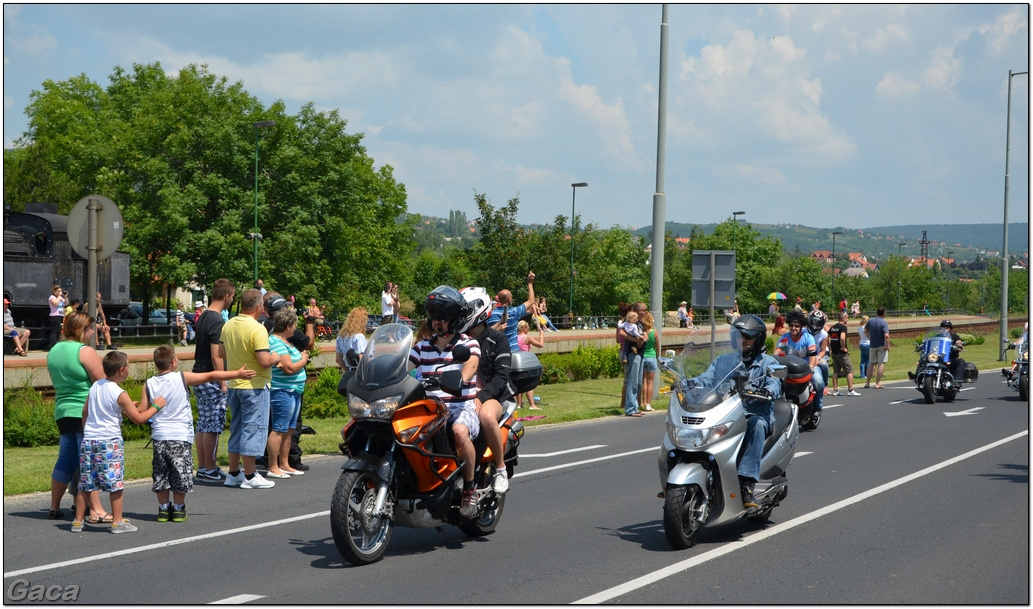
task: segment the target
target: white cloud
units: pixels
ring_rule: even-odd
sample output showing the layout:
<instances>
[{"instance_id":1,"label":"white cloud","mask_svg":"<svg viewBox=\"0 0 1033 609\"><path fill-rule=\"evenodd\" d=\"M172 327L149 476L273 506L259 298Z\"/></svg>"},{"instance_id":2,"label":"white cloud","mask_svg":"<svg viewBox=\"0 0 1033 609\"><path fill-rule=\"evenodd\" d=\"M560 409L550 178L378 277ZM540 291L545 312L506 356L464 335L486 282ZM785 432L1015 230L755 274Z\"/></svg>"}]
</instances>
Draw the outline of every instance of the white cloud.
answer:
<instances>
[{"instance_id":1,"label":"white cloud","mask_svg":"<svg viewBox=\"0 0 1033 609\"><path fill-rule=\"evenodd\" d=\"M42 55L57 48L57 41L45 26L27 23L19 18L20 6L4 4L4 47L31 57ZM7 53L5 49L5 65L7 62Z\"/></svg>"},{"instance_id":2,"label":"white cloud","mask_svg":"<svg viewBox=\"0 0 1033 609\"><path fill-rule=\"evenodd\" d=\"M912 96L918 93L919 87L918 83L912 80L909 80L894 72L890 72L885 75L877 84L875 88L876 93L880 96L891 99L899 99Z\"/></svg>"},{"instance_id":3,"label":"white cloud","mask_svg":"<svg viewBox=\"0 0 1033 609\"><path fill-rule=\"evenodd\" d=\"M952 49L940 47L934 51L929 65L924 74L924 80L931 88L941 91L948 91L954 88L960 78L961 62L956 58Z\"/></svg>"},{"instance_id":4,"label":"white cloud","mask_svg":"<svg viewBox=\"0 0 1033 609\"><path fill-rule=\"evenodd\" d=\"M1028 30L1028 23L1026 15L1021 8L1016 7L1008 13L998 16L993 23L979 26L978 31L984 36L991 55L999 55L1005 51L1008 44L1024 30Z\"/></svg>"},{"instance_id":5,"label":"white cloud","mask_svg":"<svg viewBox=\"0 0 1033 609\"><path fill-rule=\"evenodd\" d=\"M862 48L869 51L877 52L885 50L887 46L896 41L906 41L908 38L907 28L899 24L889 24L877 30L873 36L864 40L860 43Z\"/></svg>"}]
</instances>

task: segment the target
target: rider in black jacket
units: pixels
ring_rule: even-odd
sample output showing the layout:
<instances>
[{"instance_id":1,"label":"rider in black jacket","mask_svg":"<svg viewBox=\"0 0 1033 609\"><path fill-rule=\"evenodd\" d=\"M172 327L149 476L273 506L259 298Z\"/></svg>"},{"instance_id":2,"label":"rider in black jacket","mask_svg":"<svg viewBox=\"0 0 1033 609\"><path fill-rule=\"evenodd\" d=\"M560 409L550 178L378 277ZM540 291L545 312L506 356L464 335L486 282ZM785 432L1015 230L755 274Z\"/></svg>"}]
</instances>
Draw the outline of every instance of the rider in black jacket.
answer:
<instances>
[{"instance_id":1,"label":"rider in black jacket","mask_svg":"<svg viewBox=\"0 0 1033 609\"><path fill-rule=\"evenodd\" d=\"M940 323L940 328L949 332L951 337L951 350L950 355L949 370L956 380L961 381L964 373L964 361L960 356L961 346L964 344L959 335L953 332L953 326L951 320L945 320Z\"/></svg>"},{"instance_id":2,"label":"rider in black jacket","mask_svg":"<svg viewBox=\"0 0 1033 609\"><path fill-rule=\"evenodd\" d=\"M498 420L503 411L502 402L511 399L515 393L515 388L510 381L511 355L509 341L505 334L488 326L486 322L492 310L492 300L485 289L472 287L461 290L467 305L466 316L459 322L459 331L468 335L478 341L481 351L477 375L479 387L475 399L481 429L492 452L496 469L493 486L496 493L503 493L509 488L502 446L502 434Z\"/></svg>"}]
</instances>

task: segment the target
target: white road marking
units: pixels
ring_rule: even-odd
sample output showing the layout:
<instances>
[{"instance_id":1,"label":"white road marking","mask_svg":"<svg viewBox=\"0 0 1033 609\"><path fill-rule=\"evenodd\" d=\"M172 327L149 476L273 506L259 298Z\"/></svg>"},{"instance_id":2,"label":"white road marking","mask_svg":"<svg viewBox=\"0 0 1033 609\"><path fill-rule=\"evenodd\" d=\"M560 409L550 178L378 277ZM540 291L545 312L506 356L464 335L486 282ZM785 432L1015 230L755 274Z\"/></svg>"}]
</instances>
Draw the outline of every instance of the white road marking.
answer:
<instances>
[{"instance_id":1,"label":"white road marking","mask_svg":"<svg viewBox=\"0 0 1033 609\"><path fill-rule=\"evenodd\" d=\"M510 479L542 473L579 466L592 463L620 458L632 455L640 454L646 452L653 452L658 451L659 445L653 447L626 452L572 463L548 467L530 471L517 473Z\"/></svg>"},{"instance_id":2,"label":"white road marking","mask_svg":"<svg viewBox=\"0 0 1033 609\"><path fill-rule=\"evenodd\" d=\"M813 451L801 451L795 453L794 458L796 457L800 457L805 456L811 454L813 454Z\"/></svg>"},{"instance_id":3,"label":"white road marking","mask_svg":"<svg viewBox=\"0 0 1033 609\"><path fill-rule=\"evenodd\" d=\"M207 604L242 604L263 598L265 596L246 594L242 594L227 598L211 602Z\"/></svg>"},{"instance_id":4,"label":"white road marking","mask_svg":"<svg viewBox=\"0 0 1033 609\"><path fill-rule=\"evenodd\" d=\"M128 555L199 541L296 522L309 519L329 516L330 510L299 516L222 531L142 546L91 556L48 564L4 573L4 579L34 573Z\"/></svg>"},{"instance_id":5,"label":"white road marking","mask_svg":"<svg viewBox=\"0 0 1033 609\"><path fill-rule=\"evenodd\" d=\"M1028 436L1029 429L1023 431L895 480L863 492L744 538L730 543L611 588L576 601L572 604L598 604L606 602L686 571L696 566L744 548L875 496L1020 438Z\"/></svg>"},{"instance_id":6,"label":"white road marking","mask_svg":"<svg viewBox=\"0 0 1033 609\"><path fill-rule=\"evenodd\" d=\"M984 409L986 407L975 407L962 411L948 412L944 412L945 416L950 417L962 416L975 414L979 411Z\"/></svg>"},{"instance_id":7,"label":"white road marking","mask_svg":"<svg viewBox=\"0 0 1033 609\"><path fill-rule=\"evenodd\" d=\"M608 445L593 445L554 452L535 454L520 454L519 458L541 458L558 456L571 453L606 447Z\"/></svg>"}]
</instances>

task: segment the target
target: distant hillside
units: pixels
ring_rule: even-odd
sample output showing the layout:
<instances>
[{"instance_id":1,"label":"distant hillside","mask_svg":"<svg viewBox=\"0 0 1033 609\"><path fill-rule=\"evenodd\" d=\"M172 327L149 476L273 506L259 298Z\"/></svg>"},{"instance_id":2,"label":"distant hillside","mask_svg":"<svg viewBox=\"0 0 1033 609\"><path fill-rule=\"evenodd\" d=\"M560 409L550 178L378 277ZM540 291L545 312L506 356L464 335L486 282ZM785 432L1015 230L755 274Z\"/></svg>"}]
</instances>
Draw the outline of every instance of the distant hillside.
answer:
<instances>
[{"instance_id":1,"label":"distant hillside","mask_svg":"<svg viewBox=\"0 0 1033 609\"><path fill-rule=\"evenodd\" d=\"M871 260L876 261L899 252L912 257L920 254L922 231L926 231L926 239L930 242L928 249L929 257L945 257L948 251L954 251L953 257L960 262L974 260L979 254L998 257L1003 238L1001 224L939 224L935 225L907 225L876 227L860 229L836 228L843 233L836 236L836 252L862 252ZM770 235L780 240L787 252L809 252L821 249L832 250L832 229L820 229L797 225L750 224L763 236ZM1009 253L1014 256L1029 253L1029 223L1012 223L1009 232ZM693 225L668 221L665 229L676 237L688 237ZM634 230L633 235L649 237L652 228L647 226ZM707 234L712 233L716 225L709 224L699 226Z\"/></svg>"}]
</instances>

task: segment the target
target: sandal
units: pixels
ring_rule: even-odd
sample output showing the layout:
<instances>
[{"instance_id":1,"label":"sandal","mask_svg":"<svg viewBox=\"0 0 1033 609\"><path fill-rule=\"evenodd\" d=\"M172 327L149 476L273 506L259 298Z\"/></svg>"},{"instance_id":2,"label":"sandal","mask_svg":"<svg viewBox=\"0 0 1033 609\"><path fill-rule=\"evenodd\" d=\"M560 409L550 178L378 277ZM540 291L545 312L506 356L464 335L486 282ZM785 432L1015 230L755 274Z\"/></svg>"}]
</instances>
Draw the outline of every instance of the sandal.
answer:
<instances>
[{"instance_id":1,"label":"sandal","mask_svg":"<svg viewBox=\"0 0 1033 609\"><path fill-rule=\"evenodd\" d=\"M61 520L64 516L63 512L59 509L49 509L47 517L50 520Z\"/></svg>"},{"instance_id":2,"label":"sandal","mask_svg":"<svg viewBox=\"0 0 1033 609\"><path fill-rule=\"evenodd\" d=\"M113 518L111 514L106 513L101 516L90 514L84 517L86 524L95 525L108 525L113 524Z\"/></svg>"}]
</instances>

